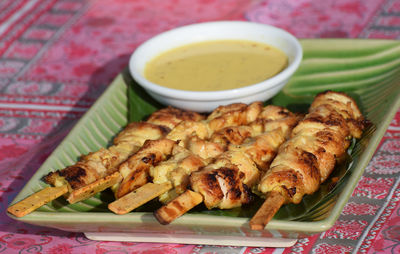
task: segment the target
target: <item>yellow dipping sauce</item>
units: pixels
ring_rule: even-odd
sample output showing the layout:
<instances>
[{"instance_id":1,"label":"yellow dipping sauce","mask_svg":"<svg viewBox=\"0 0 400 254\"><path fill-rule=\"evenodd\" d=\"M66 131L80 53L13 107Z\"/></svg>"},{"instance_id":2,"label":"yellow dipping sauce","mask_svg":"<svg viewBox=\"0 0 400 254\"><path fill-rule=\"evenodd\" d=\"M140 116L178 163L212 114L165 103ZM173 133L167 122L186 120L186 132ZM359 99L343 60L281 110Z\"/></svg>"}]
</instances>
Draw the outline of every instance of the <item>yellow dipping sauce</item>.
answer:
<instances>
[{"instance_id":1,"label":"yellow dipping sauce","mask_svg":"<svg viewBox=\"0 0 400 254\"><path fill-rule=\"evenodd\" d=\"M147 79L156 84L170 88L194 91L214 91L232 89L258 83L267 79L282 71L288 64L287 56L280 50L272 46L265 44L251 41L233 40L220 40L218 41L210 41L190 44L170 50L154 58L146 65L144 74Z\"/></svg>"}]
</instances>

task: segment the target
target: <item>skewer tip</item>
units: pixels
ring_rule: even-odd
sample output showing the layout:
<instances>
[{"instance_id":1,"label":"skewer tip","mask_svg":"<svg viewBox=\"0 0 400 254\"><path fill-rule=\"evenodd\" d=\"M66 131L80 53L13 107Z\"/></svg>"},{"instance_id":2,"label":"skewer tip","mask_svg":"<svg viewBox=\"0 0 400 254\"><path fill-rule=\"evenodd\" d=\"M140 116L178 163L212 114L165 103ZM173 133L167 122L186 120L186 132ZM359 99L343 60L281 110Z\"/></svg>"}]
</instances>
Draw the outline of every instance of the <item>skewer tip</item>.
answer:
<instances>
[{"instance_id":1,"label":"skewer tip","mask_svg":"<svg viewBox=\"0 0 400 254\"><path fill-rule=\"evenodd\" d=\"M63 195L68 192L68 187L65 185L57 187L47 187L39 191L12 205L8 207L7 212L19 218L24 216L32 212L38 208Z\"/></svg>"},{"instance_id":2,"label":"skewer tip","mask_svg":"<svg viewBox=\"0 0 400 254\"><path fill-rule=\"evenodd\" d=\"M257 212L250 221L250 228L253 230L263 230L265 227L274 216L279 209L283 204L285 200L285 198L281 193L277 192L269 192L266 199L262 205L258 210Z\"/></svg>"},{"instance_id":3,"label":"skewer tip","mask_svg":"<svg viewBox=\"0 0 400 254\"><path fill-rule=\"evenodd\" d=\"M203 197L201 194L188 190L185 191L185 192L157 210L154 213L155 218L163 225L169 224L176 219L184 214L191 209L199 204L203 201Z\"/></svg>"}]
</instances>

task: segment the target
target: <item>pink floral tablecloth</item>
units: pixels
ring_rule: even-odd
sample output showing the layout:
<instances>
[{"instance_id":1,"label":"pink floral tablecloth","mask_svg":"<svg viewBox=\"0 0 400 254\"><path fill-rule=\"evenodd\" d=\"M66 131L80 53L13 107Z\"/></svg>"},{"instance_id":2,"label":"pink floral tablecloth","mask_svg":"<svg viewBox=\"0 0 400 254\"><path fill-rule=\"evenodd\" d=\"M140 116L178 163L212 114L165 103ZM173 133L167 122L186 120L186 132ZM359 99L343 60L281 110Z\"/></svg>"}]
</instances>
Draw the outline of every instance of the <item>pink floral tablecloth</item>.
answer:
<instances>
[{"instance_id":1,"label":"pink floral tablecloth","mask_svg":"<svg viewBox=\"0 0 400 254\"><path fill-rule=\"evenodd\" d=\"M198 22L217 20L246 20L275 25L285 29L300 38L344 37L400 39L400 1L390 0L326 0L322 1L302 0L266 0L262 1L230 0L132 0L1 0L0 5L0 233L0 253L310 253L385 253L400 253L400 112L397 113L353 194L335 225L326 232L301 239L291 248L266 248L113 242L91 241L80 233L73 233L16 222L7 216L5 210L9 204L35 171L116 76L127 64L131 52L143 41L158 33L175 27Z\"/></svg>"}]
</instances>

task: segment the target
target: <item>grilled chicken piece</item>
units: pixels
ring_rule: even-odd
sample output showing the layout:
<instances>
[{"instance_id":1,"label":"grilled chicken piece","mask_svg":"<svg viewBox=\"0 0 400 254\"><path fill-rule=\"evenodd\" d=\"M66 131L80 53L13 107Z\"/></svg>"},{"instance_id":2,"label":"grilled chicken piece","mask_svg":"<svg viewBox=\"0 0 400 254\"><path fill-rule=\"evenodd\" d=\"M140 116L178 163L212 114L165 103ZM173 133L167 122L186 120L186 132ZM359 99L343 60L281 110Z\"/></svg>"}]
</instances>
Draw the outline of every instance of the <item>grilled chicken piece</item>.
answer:
<instances>
[{"instance_id":1,"label":"grilled chicken piece","mask_svg":"<svg viewBox=\"0 0 400 254\"><path fill-rule=\"evenodd\" d=\"M216 143L220 144L222 147L226 148L230 145L238 145L244 142L244 140L245 140L250 137L255 136L255 133L252 127L247 125L243 125L239 126L231 126L223 128L216 132L211 136L210 141Z\"/></svg>"},{"instance_id":2,"label":"grilled chicken piece","mask_svg":"<svg viewBox=\"0 0 400 254\"><path fill-rule=\"evenodd\" d=\"M250 191L245 182L253 181L258 178L258 170L254 162L250 160L248 156L240 152L226 152L219 157L214 163L207 166L199 171L193 172L190 177L190 181L192 189L203 196L206 207L210 209L217 207L221 209L227 209L237 207L242 204L246 204L250 202Z\"/></svg>"},{"instance_id":3,"label":"grilled chicken piece","mask_svg":"<svg viewBox=\"0 0 400 254\"><path fill-rule=\"evenodd\" d=\"M196 172L190 177L193 191L202 195L204 203L208 209L216 208L217 207L221 209L227 209L241 206L242 204L246 204L250 202L250 191L246 185L242 184L244 174L240 172L236 165L230 164L225 167L217 168L207 167L201 170L201 172Z\"/></svg>"},{"instance_id":4,"label":"grilled chicken piece","mask_svg":"<svg viewBox=\"0 0 400 254\"><path fill-rule=\"evenodd\" d=\"M157 139L163 137L169 133L169 128L162 125L158 125L147 122L132 122L127 125L113 140L113 144L116 145L123 143L131 143L139 147L143 145L146 140L151 139Z\"/></svg>"},{"instance_id":5,"label":"grilled chicken piece","mask_svg":"<svg viewBox=\"0 0 400 254\"><path fill-rule=\"evenodd\" d=\"M351 136L356 138L360 138L365 127L366 123L354 99L347 95L343 93L330 91L326 91L317 95L314 100L310 108L313 109L317 108L321 105L330 105L344 118L348 125Z\"/></svg>"},{"instance_id":6,"label":"grilled chicken piece","mask_svg":"<svg viewBox=\"0 0 400 254\"><path fill-rule=\"evenodd\" d=\"M207 161L207 162L211 162L216 157L225 151L226 151L226 147L225 147L220 144L215 142L211 142L207 140L202 139L195 135L188 140L187 145L188 146L186 146L189 151Z\"/></svg>"},{"instance_id":7,"label":"grilled chicken piece","mask_svg":"<svg viewBox=\"0 0 400 254\"><path fill-rule=\"evenodd\" d=\"M365 120L353 99L342 93L328 91L317 95L310 107L309 112L303 120L293 129L292 136L287 142L280 147L278 154L271 164L270 168L262 178L259 184L259 190L264 193L273 192L279 192L284 198L284 203L299 203L304 195L314 193L319 187L320 183L324 181L332 171L336 163L336 159L344 155L349 145L349 140L351 137L360 138L365 124Z\"/></svg>"},{"instance_id":8,"label":"grilled chicken piece","mask_svg":"<svg viewBox=\"0 0 400 254\"><path fill-rule=\"evenodd\" d=\"M269 106L264 107L262 111L255 121L250 124L253 130L257 133L261 133L271 131L279 128L283 133L285 139L288 139L290 135L293 128L297 125L298 121L304 117L303 115L299 114L295 114L291 112L287 109L279 106L271 105L267 105Z\"/></svg>"},{"instance_id":9,"label":"grilled chicken piece","mask_svg":"<svg viewBox=\"0 0 400 254\"><path fill-rule=\"evenodd\" d=\"M172 190L163 194L159 196L159 200L164 203L169 201L184 192L189 184L189 177L192 172L196 171L207 164L205 160L186 149L176 144L173 149L171 158L158 164L158 165L150 169L150 175L153 179L153 183L159 184L163 183L168 182L172 183Z\"/></svg>"},{"instance_id":10,"label":"grilled chicken piece","mask_svg":"<svg viewBox=\"0 0 400 254\"><path fill-rule=\"evenodd\" d=\"M246 139L254 135L253 129L249 126L244 125L240 126L231 126L223 128L212 134L211 138L208 140L202 139L197 136L191 136L187 143L187 147L190 151L204 159L208 160L210 162L216 158L220 154L227 150L229 145L238 145L242 143Z\"/></svg>"},{"instance_id":11,"label":"grilled chicken piece","mask_svg":"<svg viewBox=\"0 0 400 254\"><path fill-rule=\"evenodd\" d=\"M43 178L45 182L54 186L67 185L70 191L81 188L115 172L120 164L133 154L138 151L140 147L144 144L145 140L152 139L158 139L163 137L176 125L181 121L188 120L204 119L204 116L193 112L184 111L170 107L155 112L149 117L147 122L130 123L114 138L113 145L107 149L101 148L97 151L81 157L77 163L66 168L50 173Z\"/></svg>"},{"instance_id":12,"label":"grilled chicken piece","mask_svg":"<svg viewBox=\"0 0 400 254\"><path fill-rule=\"evenodd\" d=\"M194 135L203 140L208 139L210 135L210 130L209 130L206 122L202 121L194 122L196 121L184 121L179 124L173 129L171 131L167 136L167 138L176 141L178 141L181 146L186 147L189 140Z\"/></svg>"},{"instance_id":13,"label":"grilled chicken piece","mask_svg":"<svg viewBox=\"0 0 400 254\"><path fill-rule=\"evenodd\" d=\"M256 119L261 112L263 107L261 102L254 102L249 105L238 103L225 106L221 106L214 110L207 118L209 128L214 132L228 126L237 126L244 125L248 124Z\"/></svg>"},{"instance_id":14,"label":"grilled chicken piece","mask_svg":"<svg viewBox=\"0 0 400 254\"><path fill-rule=\"evenodd\" d=\"M123 179L121 183L116 184L113 188L116 198L119 198L148 182L150 179L149 173L150 167L156 165L171 155L174 145L176 145L176 142L165 138L161 139L155 140L147 140L141 148L133 155L120 165L119 171Z\"/></svg>"},{"instance_id":15,"label":"grilled chicken piece","mask_svg":"<svg viewBox=\"0 0 400 254\"><path fill-rule=\"evenodd\" d=\"M181 122L184 121L199 121L204 120L204 116L195 112L182 110L169 106L166 108L164 108L157 111L152 114L151 115L147 120L147 122L159 125L168 127L171 130Z\"/></svg>"},{"instance_id":16,"label":"grilled chicken piece","mask_svg":"<svg viewBox=\"0 0 400 254\"><path fill-rule=\"evenodd\" d=\"M241 152L247 155L256 165L259 170L264 171L268 169L270 163L275 156L279 147L285 140L284 134L280 128L279 128L260 135L253 139L249 139L242 145L230 146L228 150Z\"/></svg>"}]
</instances>

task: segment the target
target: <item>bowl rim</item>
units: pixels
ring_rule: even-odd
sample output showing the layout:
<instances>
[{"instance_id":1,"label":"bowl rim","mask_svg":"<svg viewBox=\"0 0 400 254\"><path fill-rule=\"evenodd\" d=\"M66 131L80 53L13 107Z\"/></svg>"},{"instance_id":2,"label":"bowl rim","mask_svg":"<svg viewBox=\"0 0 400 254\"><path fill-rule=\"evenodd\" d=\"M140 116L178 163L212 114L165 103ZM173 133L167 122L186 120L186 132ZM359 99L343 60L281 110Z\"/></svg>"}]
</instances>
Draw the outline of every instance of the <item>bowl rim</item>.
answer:
<instances>
[{"instance_id":1,"label":"bowl rim","mask_svg":"<svg viewBox=\"0 0 400 254\"><path fill-rule=\"evenodd\" d=\"M212 101L224 99L225 100L248 96L249 95L254 94L273 89L282 84L281 83L290 78L300 65L303 55L302 47L297 38L287 31L271 25L247 21L214 21L210 22L195 23L171 29L156 35L139 45L132 54L129 60L129 70L132 76L140 86L149 92L157 94L164 97L177 99L197 101ZM169 36L178 35L185 32L190 29L196 29L208 26L213 26L216 25L233 27L237 25L241 25L254 26L278 33L289 42L294 48L295 53L293 59L285 69L272 77L260 82L250 85L233 89L210 91L195 91L175 89L162 86L152 82L145 78L143 74L135 67L135 64L141 51L145 50L148 45L157 41L158 40L163 40ZM197 42L219 40L217 39L205 39L204 40L200 40ZM182 44L174 47L178 47L188 44L183 42ZM252 41L251 37L248 41ZM152 59L151 57L146 63Z\"/></svg>"}]
</instances>

